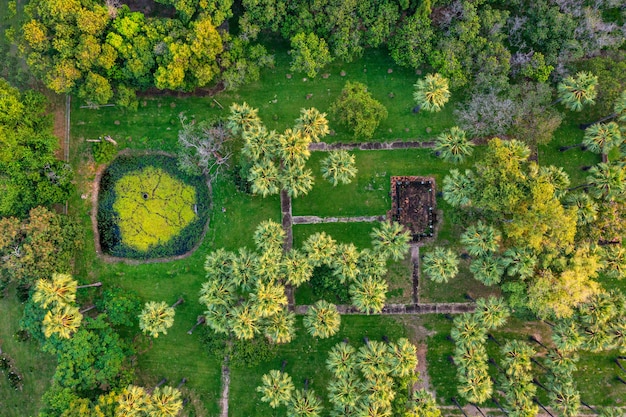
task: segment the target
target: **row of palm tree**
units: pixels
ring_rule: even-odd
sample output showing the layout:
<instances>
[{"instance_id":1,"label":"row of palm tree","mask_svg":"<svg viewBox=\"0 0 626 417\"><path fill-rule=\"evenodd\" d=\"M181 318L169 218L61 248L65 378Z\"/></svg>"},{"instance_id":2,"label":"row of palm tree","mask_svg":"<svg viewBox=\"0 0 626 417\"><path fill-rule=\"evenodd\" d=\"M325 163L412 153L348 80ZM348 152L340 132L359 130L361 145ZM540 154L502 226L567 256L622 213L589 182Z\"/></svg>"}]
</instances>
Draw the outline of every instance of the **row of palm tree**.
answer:
<instances>
[{"instance_id":1,"label":"row of palm tree","mask_svg":"<svg viewBox=\"0 0 626 417\"><path fill-rule=\"evenodd\" d=\"M141 386L129 385L118 396L117 400L116 417L174 417L178 416L183 407L183 403L179 389L168 386L162 386L156 387L151 393Z\"/></svg>"}]
</instances>

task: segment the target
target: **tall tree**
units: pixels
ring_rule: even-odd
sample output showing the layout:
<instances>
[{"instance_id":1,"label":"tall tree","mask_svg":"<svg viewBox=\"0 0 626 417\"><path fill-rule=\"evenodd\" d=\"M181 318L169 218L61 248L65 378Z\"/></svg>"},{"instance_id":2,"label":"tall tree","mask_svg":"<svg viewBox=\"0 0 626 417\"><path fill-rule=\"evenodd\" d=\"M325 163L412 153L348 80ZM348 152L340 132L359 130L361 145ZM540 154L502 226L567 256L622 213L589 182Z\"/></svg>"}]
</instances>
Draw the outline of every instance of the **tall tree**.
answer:
<instances>
[{"instance_id":1,"label":"tall tree","mask_svg":"<svg viewBox=\"0 0 626 417\"><path fill-rule=\"evenodd\" d=\"M287 409L287 417L319 417L323 408L320 400L315 394L314 390L308 389L310 390L296 390L292 396L291 400L288 404Z\"/></svg>"},{"instance_id":2,"label":"tall tree","mask_svg":"<svg viewBox=\"0 0 626 417\"><path fill-rule=\"evenodd\" d=\"M54 334L57 334L59 338L65 339L69 339L73 333L77 331L82 321L82 315L79 311L78 307L71 305L57 305L47 312L42 322L44 335L48 338Z\"/></svg>"},{"instance_id":3,"label":"tall tree","mask_svg":"<svg viewBox=\"0 0 626 417\"><path fill-rule=\"evenodd\" d=\"M150 407L149 416L154 417L175 417L179 415L183 407L183 402L181 396L181 392L176 388L168 386L156 387L150 397Z\"/></svg>"},{"instance_id":4,"label":"tall tree","mask_svg":"<svg viewBox=\"0 0 626 417\"><path fill-rule=\"evenodd\" d=\"M308 310L303 319L303 323L309 334L315 337L323 339L333 336L339 329L341 321L341 317L337 310L336 306L324 300L319 300L312 306Z\"/></svg>"},{"instance_id":5,"label":"tall tree","mask_svg":"<svg viewBox=\"0 0 626 417\"><path fill-rule=\"evenodd\" d=\"M622 142L622 139L619 127L614 121L607 124L601 123L592 125L586 129L582 144L591 151L602 155L602 161L606 163L608 160L608 155L611 150L620 146Z\"/></svg>"},{"instance_id":6,"label":"tall tree","mask_svg":"<svg viewBox=\"0 0 626 417\"><path fill-rule=\"evenodd\" d=\"M446 283L457 275L458 271L459 260L455 253L450 248L436 247L433 250L425 254L423 258L422 271L431 278L434 282L441 283Z\"/></svg>"},{"instance_id":7,"label":"tall tree","mask_svg":"<svg viewBox=\"0 0 626 417\"><path fill-rule=\"evenodd\" d=\"M447 78L443 77L437 73L425 75L426 77L417 81L415 85L414 99L421 108L430 112L439 112L448 101L451 95L449 89L449 83Z\"/></svg>"},{"instance_id":8,"label":"tall tree","mask_svg":"<svg viewBox=\"0 0 626 417\"><path fill-rule=\"evenodd\" d=\"M164 301L160 302L150 301L145 304L144 308L139 316L139 326L143 333L147 333L156 339L160 333L167 334L167 329L171 327L174 323L175 309L169 306Z\"/></svg>"},{"instance_id":9,"label":"tall tree","mask_svg":"<svg viewBox=\"0 0 626 417\"><path fill-rule=\"evenodd\" d=\"M619 164L604 163L600 163L590 168L587 183L590 188L589 191L592 196L605 201L622 201L626 196L626 168Z\"/></svg>"},{"instance_id":10,"label":"tall tree","mask_svg":"<svg viewBox=\"0 0 626 417\"><path fill-rule=\"evenodd\" d=\"M466 134L463 130L456 126L449 129L449 131L439 134L435 140L435 145L432 150L446 162L459 163L472 154L474 144L466 138Z\"/></svg>"},{"instance_id":11,"label":"tall tree","mask_svg":"<svg viewBox=\"0 0 626 417\"><path fill-rule=\"evenodd\" d=\"M494 254L499 248L501 237L500 232L492 226L479 221L479 222L468 227L462 235L460 240L467 250L470 255L480 257Z\"/></svg>"},{"instance_id":12,"label":"tall tree","mask_svg":"<svg viewBox=\"0 0 626 417\"><path fill-rule=\"evenodd\" d=\"M588 72L579 72L574 77L570 76L566 78L558 84L557 88L559 100L570 110L575 111L581 111L584 105L590 104L594 104L597 93L596 88L598 81L598 77Z\"/></svg>"},{"instance_id":13,"label":"tall tree","mask_svg":"<svg viewBox=\"0 0 626 417\"><path fill-rule=\"evenodd\" d=\"M367 314L378 313L383 309L386 298L386 294L388 287L387 282L383 279L372 277L360 277L350 286L349 291L352 303L358 310Z\"/></svg>"},{"instance_id":14,"label":"tall tree","mask_svg":"<svg viewBox=\"0 0 626 417\"><path fill-rule=\"evenodd\" d=\"M386 119L388 115L387 109L368 92L367 86L361 83L348 81L342 90L340 95L331 105L329 110L331 115L335 117L340 123L346 126L353 131L355 137L371 138L382 120Z\"/></svg>"},{"instance_id":15,"label":"tall tree","mask_svg":"<svg viewBox=\"0 0 626 417\"><path fill-rule=\"evenodd\" d=\"M270 370L269 374L264 374L262 378L262 385L256 388L257 391L263 395L261 401L269 403L270 407L275 408L281 405L287 405L291 401L294 389L294 386L291 377L286 373L276 370Z\"/></svg>"},{"instance_id":16,"label":"tall tree","mask_svg":"<svg viewBox=\"0 0 626 417\"><path fill-rule=\"evenodd\" d=\"M322 69L332 61L332 58L326 42L323 38L319 38L315 33L307 33L301 32L291 38L291 45L292 49L290 51L292 58L290 69L291 71L304 72L309 77L314 78L318 73Z\"/></svg>"},{"instance_id":17,"label":"tall tree","mask_svg":"<svg viewBox=\"0 0 626 417\"><path fill-rule=\"evenodd\" d=\"M403 259L406 255L408 251L411 238L410 232L399 223L395 222L382 222L378 228L374 228L370 234L374 250L379 252L385 256L397 260Z\"/></svg>"},{"instance_id":18,"label":"tall tree","mask_svg":"<svg viewBox=\"0 0 626 417\"><path fill-rule=\"evenodd\" d=\"M322 176L334 186L336 186L340 183L345 184L349 184L356 175L358 171L355 165L355 157L344 150L337 151L331 151L327 157L321 161L321 170Z\"/></svg>"},{"instance_id":19,"label":"tall tree","mask_svg":"<svg viewBox=\"0 0 626 417\"><path fill-rule=\"evenodd\" d=\"M149 395L143 387L132 385L128 385L119 395L117 400L118 404L116 411L116 417L138 417L149 410L150 399Z\"/></svg>"},{"instance_id":20,"label":"tall tree","mask_svg":"<svg viewBox=\"0 0 626 417\"><path fill-rule=\"evenodd\" d=\"M357 367L356 352L355 348L347 343L337 343L330 351L326 363L327 367L337 379L346 379L356 371Z\"/></svg>"},{"instance_id":21,"label":"tall tree","mask_svg":"<svg viewBox=\"0 0 626 417\"><path fill-rule=\"evenodd\" d=\"M35 302L40 303L44 309L51 305L56 306L71 305L75 300L76 295L77 283L70 274L60 274L54 273L51 280L41 279L36 282L35 289L32 297Z\"/></svg>"}]
</instances>

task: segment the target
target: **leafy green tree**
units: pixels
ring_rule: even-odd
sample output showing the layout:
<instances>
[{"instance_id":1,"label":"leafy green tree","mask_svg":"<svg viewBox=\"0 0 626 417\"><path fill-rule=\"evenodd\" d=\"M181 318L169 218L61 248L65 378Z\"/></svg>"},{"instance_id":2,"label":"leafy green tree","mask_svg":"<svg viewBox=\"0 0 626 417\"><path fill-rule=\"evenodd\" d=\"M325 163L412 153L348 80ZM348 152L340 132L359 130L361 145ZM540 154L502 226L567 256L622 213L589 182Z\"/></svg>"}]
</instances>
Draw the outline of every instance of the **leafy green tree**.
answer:
<instances>
[{"instance_id":1,"label":"leafy green tree","mask_svg":"<svg viewBox=\"0 0 626 417\"><path fill-rule=\"evenodd\" d=\"M626 185L626 169L622 166L618 164L600 163L591 168L587 180L590 194L596 198L608 201L623 200L625 196Z\"/></svg>"},{"instance_id":2,"label":"leafy green tree","mask_svg":"<svg viewBox=\"0 0 626 417\"><path fill-rule=\"evenodd\" d=\"M407 338L400 338L394 343L388 345L390 355L389 360L389 364L391 369L390 374L392 377L399 378L404 378L413 374L418 364L417 355L417 349Z\"/></svg>"},{"instance_id":3,"label":"leafy green tree","mask_svg":"<svg viewBox=\"0 0 626 417\"><path fill-rule=\"evenodd\" d=\"M233 333L237 338L247 340L251 339L260 332L259 326L258 317L254 310L256 310L248 303L244 303L234 308L232 312L231 325Z\"/></svg>"},{"instance_id":4,"label":"leafy green tree","mask_svg":"<svg viewBox=\"0 0 626 417\"><path fill-rule=\"evenodd\" d=\"M611 149L619 147L622 143L622 139L619 127L614 121L607 124L600 123L592 125L585 130L585 134L582 142L584 146L592 152L601 154L604 162L608 162L608 155Z\"/></svg>"},{"instance_id":5,"label":"leafy green tree","mask_svg":"<svg viewBox=\"0 0 626 417\"><path fill-rule=\"evenodd\" d=\"M462 235L460 240L467 250L470 255L482 257L494 254L499 248L501 237L499 231L492 226L479 221L479 222L468 227Z\"/></svg>"},{"instance_id":6,"label":"leafy green tree","mask_svg":"<svg viewBox=\"0 0 626 417\"><path fill-rule=\"evenodd\" d=\"M395 222L381 222L379 228L374 228L370 235L372 239L372 245L374 250L387 257L397 260L403 259L408 251L411 238L410 232L399 223Z\"/></svg>"},{"instance_id":7,"label":"leafy green tree","mask_svg":"<svg viewBox=\"0 0 626 417\"><path fill-rule=\"evenodd\" d=\"M475 192L474 181L474 175L472 171L466 170L464 174L455 168L449 171L449 175L444 178L442 191L444 200L452 206L455 207L466 207L472 205L472 198Z\"/></svg>"},{"instance_id":8,"label":"leafy green tree","mask_svg":"<svg viewBox=\"0 0 626 417\"><path fill-rule=\"evenodd\" d=\"M449 101L450 95L448 80L437 73L433 74L429 74L423 79L418 80L415 86L414 99L419 106L425 110L431 112L437 112L441 110L445 104Z\"/></svg>"},{"instance_id":9,"label":"leafy green tree","mask_svg":"<svg viewBox=\"0 0 626 417\"><path fill-rule=\"evenodd\" d=\"M590 104L594 104L597 93L596 88L598 81L598 77L588 72L578 72L574 77L570 76L566 78L558 84L557 88L559 100L570 110L575 111L581 111L584 105Z\"/></svg>"},{"instance_id":10,"label":"leafy green tree","mask_svg":"<svg viewBox=\"0 0 626 417\"><path fill-rule=\"evenodd\" d=\"M446 249L442 247L435 247L432 251L423 256L422 271L427 275L435 282L440 283L446 283L457 275L458 271L459 260L455 253L450 248Z\"/></svg>"},{"instance_id":11,"label":"leafy green tree","mask_svg":"<svg viewBox=\"0 0 626 417\"><path fill-rule=\"evenodd\" d=\"M441 410L437 406L436 402L432 395L426 389L419 389L421 390L414 391L412 400L407 411L403 417L441 417L442 415Z\"/></svg>"},{"instance_id":12,"label":"leafy green tree","mask_svg":"<svg viewBox=\"0 0 626 417\"><path fill-rule=\"evenodd\" d=\"M373 379L378 376L382 376L388 374L391 370L391 362L390 364L391 354L387 347L383 342L375 341L370 341L359 349L357 355L358 360L357 364L360 370L366 379Z\"/></svg>"},{"instance_id":13,"label":"leafy green tree","mask_svg":"<svg viewBox=\"0 0 626 417\"><path fill-rule=\"evenodd\" d=\"M106 313L108 319L113 326L132 326L136 321L141 309L141 302L139 297L134 291L127 289L123 289L119 287L112 287L106 289L103 293L101 298L97 299L95 304L99 311Z\"/></svg>"},{"instance_id":14,"label":"leafy green tree","mask_svg":"<svg viewBox=\"0 0 626 417\"><path fill-rule=\"evenodd\" d=\"M341 124L346 126L353 131L355 137L371 138L381 121L387 118L388 114L386 109L379 101L375 100L367 90L367 86L361 83L355 82L347 82L342 90L341 94L331 105L329 111Z\"/></svg>"},{"instance_id":15,"label":"leafy green tree","mask_svg":"<svg viewBox=\"0 0 626 417\"><path fill-rule=\"evenodd\" d=\"M419 68L427 59L431 52L434 35L430 19L416 13L413 15L408 16L401 21L395 35L391 39L388 45L392 59L399 65L412 68Z\"/></svg>"},{"instance_id":16,"label":"leafy green tree","mask_svg":"<svg viewBox=\"0 0 626 417\"><path fill-rule=\"evenodd\" d=\"M385 280L373 277L360 277L350 286L349 291L352 303L358 310L367 314L374 313L379 313L382 309L386 300L386 293L388 289L387 283Z\"/></svg>"},{"instance_id":17,"label":"leafy green tree","mask_svg":"<svg viewBox=\"0 0 626 417\"><path fill-rule=\"evenodd\" d=\"M310 33L306 34L302 32L291 38L291 48L290 52L293 59L289 70L296 72L305 72L309 77L314 78L318 73L322 69L332 61L332 58L326 42L323 38L319 38L315 33Z\"/></svg>"},{"instance_id":18,"label":"leafy green tree","mask_svg":"<svg viewBox=\"0 0 626 417\"><path fill-rule=\"evenodd\" d=\"M315 394L314 390L308 389L310 390L295 390L287 407L287 417L319 417L323 407L321 402Z\"/></svg>"},{"instance_id":19,"label":"leafy green tree","mask_svg":"<svg viewBox=\"0 0 626 417\"><path fill-rule=\"evenodd\" d=\"M468 156L473 152L473 143L467 139L464 131L455 126L448 131L438 135L435 141L435 145L433 149L437 155L441 157L445 162L460 163Z\"/></svg>"},{"instance_id":20,"label":"leafy green tree","mask_svg":"<svg viewBox=\"0 0 626 417\"><path fill-rule=\"evenodd\" d=\"M47 312L42 322L44 335L48 338L55 334L60 338L65 339L69 339L73 333L77 331L82 321L82 315L79 311L78 307L67 305L57 305Z\"/></svg>"},{"instance_id":21,"label":"leafy green tree","mask_svg":"<svg viewBox=\"0 0 626 417\"><path fill-rule=\"evenodd\" d=\"M270 370L269 374L264 374L262 378L262 385L255 389L263 395L260 401L267 402L273 409L281 405L287 405L291 400L294 389L294 386L291 377L287 374L277 370Z\"/></svg>"},{"instance_id":22,"label":"leafy green tree","mask_svg":"<svg viewBox=\"0 0 626 417\"><path fill-rule=\"evenodd\" d=\"M139 327L143 333L147 333L156 339L160 333L167 334L167 329L171 327L174 323L175 310L164 301L160 302L151 301L146 303L142 311L139 316Z\"/></svg>"},{"instance_id":23,"label":"leafy green tree","mask_svg":"<svg viewBox=\"0 0 626 417\"><path fill-rule=\"evenodd\" d=\"M326 363L327 367L338 380L346 379L356 371L357 365L356 350L350 345L346 343L337 343L330 351Z\"/></svg>"},{"instance_id":24,"label":"leafy green tree","mask_svg":"<svg viewBox=\"0 0 626 417\"><path fill-rule=\"evenodd\" d=\"M535 267L537 264L537 257L530 250L517 248L508 248L504 253L502 260L506 268L507 274L509 276L518 276L522 279L530 278L534 273Z\"/></svg>"},{"instance_id":25,"label":"leafy green tree","mask_svg":"<svg viewBox=\"0 0 626 417\"><path fill-rule=\"evenodd\" d=\"M295 330L295 315L284 310L269 317L266 321L264 329L264 333L267 338L274 343L279 344L289 343L294 336Z\"/></svg>"},{"instance_id":26,"label":"leafy green tree","mask_svg":"<svg viewBox=\"0 0 626 417\"><path fill-rule=\"evenodd\" d=\"M287 298L285 294L284 286L272 282L266 283L259 281L254 291L250 294L249 299L254 314L261 318L266 318L279 313L288 302Z\"/></svg>"},{"instance_id":27,"label":"leafy green tree","mask_svg":"<svg viewBox=\"0 0 626 417\"><path fill-rule=\"evenodd\" d=\"M315 337L323 339L333 336L339 329L341 321L341 317L335 305L324 300L319 300L312 306L308 310L303 319L303 323L309 334Z\"/></svg>"},{"instance_id":28,"label":"leafy green tree","mask_svg":"<svg viewBox=\"0 0 626 417\"><path fill-rule=\"evenodd\" d=\"M358 171L355 165L355 157L344 150L337 151L331 151L327 157L321 161L321 168L322 176L334 186L336 186L340 183L345 184L349 184L356 175Z\"/></svg>"}]
</instances>

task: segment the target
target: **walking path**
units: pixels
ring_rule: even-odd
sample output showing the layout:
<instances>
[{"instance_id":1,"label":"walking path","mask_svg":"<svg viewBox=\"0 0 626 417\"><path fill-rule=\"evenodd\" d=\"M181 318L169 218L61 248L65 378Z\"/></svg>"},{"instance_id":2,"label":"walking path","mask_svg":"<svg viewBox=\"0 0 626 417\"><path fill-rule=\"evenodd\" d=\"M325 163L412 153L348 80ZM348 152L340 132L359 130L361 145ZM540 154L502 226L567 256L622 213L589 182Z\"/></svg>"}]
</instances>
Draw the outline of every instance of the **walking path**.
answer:
<instances>
[{"instance_id":1,"label":"walking path","mask_svg":"<svg viewBox=\"0 0 626 417\"><path fill-rule=\"evenodd\" d=\"M431 141L406 141L396 140L398 141L384 142L345 143L333 143L329 144L324 142L311 143L308 150L315 151L349 150L361 149L362 150L392 150L405 149L428 148L434 148L435 142Z\"/></svg>"},{"instance_id":2,"label":"walking path","mask_svg":"<svg viewBox=\"0 0 626 417\"><path fill-rule=\"evenodd\" d=\"M347 217L329 217L307 216L292 216L291 220L293 224L308 224L331 223L339 223L362 222L378 222L386 220L386 215L380 215L378 216L369 216ZM284 226L284 219L283 224Z\"/></svg>"},{"instance_id":3,"label":"walking path","mask_svg":"<svg viewBox=\"0 0 626 417\"><path fill-rule=\"evenodd\" d=\"M412 304L387 304L379 314L388 315L412 315L435 314L458 314L475 311L476 303L414 303ZM336 305L337 309L340 314L344 314L365 315L365 313L358 311L353 305ZM290 305L290 309L297 314L305 314L311 306L307 305Z\"/></svg>"},{"instance_id":4,"label":"walking path","mask_svg":"<svg viewBox=\"0 0 626 417\"><path fill-rule=\"evenodd\" d=\"M412 276L412 297L414 304L419 304L419 282L420 278L419 259L419 246L415 243L411 243L410 247L410 251L411 261L413 265Z\"/></svg>"},{"instance_id":5,"label":"walking path","mask_svg":"<svg viewBox=\"0 0 626 417\"><path fill-rule=\"evenodd\" d=\"M222 394L220 400L220 404L221 412L220 417L228 417L229 401L229 393L230 375L230 371L228 366L229 360L228 354L224 356L224 361L222 367Z\"/></svg>"}]
</instances>

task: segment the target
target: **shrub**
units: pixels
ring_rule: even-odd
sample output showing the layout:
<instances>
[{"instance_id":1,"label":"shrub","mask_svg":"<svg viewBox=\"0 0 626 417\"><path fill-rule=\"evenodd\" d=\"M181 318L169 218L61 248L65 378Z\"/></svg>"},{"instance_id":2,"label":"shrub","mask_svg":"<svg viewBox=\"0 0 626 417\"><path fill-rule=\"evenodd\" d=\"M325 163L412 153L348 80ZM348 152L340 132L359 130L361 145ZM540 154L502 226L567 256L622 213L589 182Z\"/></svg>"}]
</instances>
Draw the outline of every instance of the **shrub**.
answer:
<instances>
[{"instance_id":1,"label":"shrub","mask_svg":"<svg viewBox=\"0 0 626 417\"><path fill-rule=\"evenodd\" d=\"M313 274L309 282L312 288L314 296L318 299L324 299L337 304L344 304L349 303L350 299L347 284L341 284L339 277L333 274L333 270L327 266L322 266L314 268Z\"/></svg>"},{"instance_id":2,"label":"shrub","mask_svg":"<svg viewBox=\"0 0 626 417\"><path fill-rule=\"evenodd\" d=\"M386 109L379 101L375 100L367 90L367 86L361 83L355 82L347 82L340 95L337 99L331 106L329 110L340 123L346 126L353 131L355 137L371 138L381 121L387 118L388 114Z\"/></svg>"},{"instance_id":3,"label":"shrub","mask_svg":"<svg viewBox=\"0 0 626 417\"><path fill-rule=\"evenodd\" d=\"M101 164L106 163L110 163L114 159L117 154L117 149L116 145L109 141L102 138L100 138L100 142L92 142L92 151L95 162Z\"/></svg>"}]
</instances>

